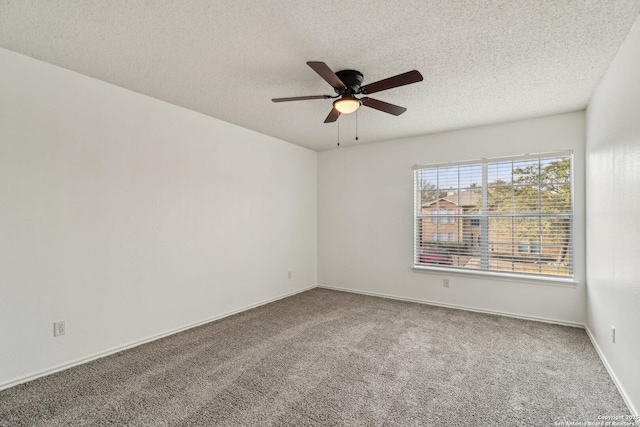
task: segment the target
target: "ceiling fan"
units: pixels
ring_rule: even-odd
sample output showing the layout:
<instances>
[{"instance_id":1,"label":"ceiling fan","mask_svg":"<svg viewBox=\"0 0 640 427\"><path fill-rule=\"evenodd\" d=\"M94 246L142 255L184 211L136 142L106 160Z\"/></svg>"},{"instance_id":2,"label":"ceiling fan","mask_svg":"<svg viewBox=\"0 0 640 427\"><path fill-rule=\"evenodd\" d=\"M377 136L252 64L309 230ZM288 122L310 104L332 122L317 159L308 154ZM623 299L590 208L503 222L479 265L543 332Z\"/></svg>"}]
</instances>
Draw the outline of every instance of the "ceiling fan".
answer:
<instances>
[{"instance_id":1,"label":"ceiling fan","mask_svg":"<svg viewBox=\"0 0 640 427\"><path fill-rule=\"evenodd\" d=\"M273 102L282 102L317 99L331 99L340 98L333 102L333 108L323 123L335 122L341 114L348 114L354 112L362 105L397 116L405 112L406 108L402 107L365 96L357 99L355 95L367 95L401 86L419 82L423 80L423 76L416 70L411 71L372 83L361 87L364 77L361 72L354 70L343 70L335 73L323 62L312 61L307 63L312 69L331 85L337 94L336 96L326 95L279 98L272 99Z\"/></svg>"}]
</instances>

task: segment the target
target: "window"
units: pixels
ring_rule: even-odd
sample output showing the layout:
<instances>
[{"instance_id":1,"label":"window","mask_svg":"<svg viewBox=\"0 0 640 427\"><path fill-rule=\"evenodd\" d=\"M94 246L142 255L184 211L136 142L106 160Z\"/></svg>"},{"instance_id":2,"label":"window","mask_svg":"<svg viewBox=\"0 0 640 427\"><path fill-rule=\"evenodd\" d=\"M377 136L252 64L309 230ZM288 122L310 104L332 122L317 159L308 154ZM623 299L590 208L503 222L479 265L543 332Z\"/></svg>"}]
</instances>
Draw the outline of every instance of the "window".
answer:
<instances>
[{"instance_id":1,"label":"window","mask_svg":"<svg viewBox=\"0 0 640 427\"><path fill-rule=\"evenodd\" d=\"M431 222L434 224L443 223L447 223L448 219L446 215L447 213L447 209L445 208L440 208L431 211L432 219L431 217ZM438 215L442 215L443 216L438 216Z\"/></svg>"},{"instance_id":2,"label":"window","mask_svg":"<svg viewBox=\"0 0 640 427\"><path fill-rule=\"evenodd\" d=\"M447 256L446 268L461 270L501 272L541 276L571 277L573 273L573 249L572 156L570 152L534 155L419 167L415 167L415 254L414 265L419 267L442 266L431 257L419 256L430 247L437 247L438 252ZM448 194L445 201L441 195Z\"/></svg>"},{"instance_id":3,"label":"window","mask_svg":"<svg viewBox=\"0 0 640 427\"><path fill-rule=\"evenodd\" d=\"M454 215L455 211L453 210L449 210L447 211L449 222L448 220L449 224L454 224L455 222L455 217Z\"/></svg>"},{"instance_id":4,"label":"window","mask_svg":"<svg viewBox=\"0 0 640 427\"><path fill-rule=\"evenodd\" d=\"M442 232L433 232L431 235L431 240L434 242L445 242L452 241L452 233Z\"/></svg>"}]
</instances>

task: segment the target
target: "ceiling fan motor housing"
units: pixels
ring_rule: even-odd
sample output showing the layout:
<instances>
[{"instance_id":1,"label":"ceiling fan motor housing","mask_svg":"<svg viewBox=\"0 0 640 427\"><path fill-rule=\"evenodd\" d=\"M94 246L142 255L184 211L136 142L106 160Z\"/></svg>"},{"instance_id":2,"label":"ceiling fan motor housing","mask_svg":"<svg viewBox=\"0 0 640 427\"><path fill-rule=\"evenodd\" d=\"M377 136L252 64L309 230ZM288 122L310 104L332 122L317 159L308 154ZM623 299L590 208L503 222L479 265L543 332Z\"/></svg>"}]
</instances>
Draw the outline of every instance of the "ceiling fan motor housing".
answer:
<instances>
[{"instance_id":1,"label":"ceiling fan motor housing","mask_svg":"<svg viewBox=\"0 0 640 427\"><path fill-rule=\"evenodd\" d=\"M340 94L353 94L358 93L362 84L364 77L362 73L358 71L354 70L343 70L335 73L338 77L345 85L347 89L346 90L342 89L335 89L336 92Z\"/></svg>"}]
</instances>

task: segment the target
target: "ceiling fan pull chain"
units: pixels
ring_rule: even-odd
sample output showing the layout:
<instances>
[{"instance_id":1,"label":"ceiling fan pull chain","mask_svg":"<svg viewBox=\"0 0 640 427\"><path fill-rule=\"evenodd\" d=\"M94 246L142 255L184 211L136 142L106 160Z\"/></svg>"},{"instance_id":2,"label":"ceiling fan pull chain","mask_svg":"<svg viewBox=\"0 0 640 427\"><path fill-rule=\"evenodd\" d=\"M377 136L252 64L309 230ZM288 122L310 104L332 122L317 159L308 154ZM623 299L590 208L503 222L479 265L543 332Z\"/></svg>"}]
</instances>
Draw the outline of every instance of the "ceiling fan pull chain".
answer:
<instances>
[{"instance_id":1,"label":"ceiling fan pull chain","mask_svg":"<svg viewBox=\"0 0 640 427\"><path fill-rule=\"evenodd\" d=\"M355 140L358 140L358 110L356 110L356 133Z\"/></svg>"},{"instance_id":2,"label":"ceiling fan pull chain","mask_svg":"<svg viewBox=\"0 0 640 427\"><path fill-rule=\"evenodd\" d=\"M337 145L339 148L340 144L340 122L335 122L337 123L338 135L338 140Z\"/></svg>"}]
</instances>

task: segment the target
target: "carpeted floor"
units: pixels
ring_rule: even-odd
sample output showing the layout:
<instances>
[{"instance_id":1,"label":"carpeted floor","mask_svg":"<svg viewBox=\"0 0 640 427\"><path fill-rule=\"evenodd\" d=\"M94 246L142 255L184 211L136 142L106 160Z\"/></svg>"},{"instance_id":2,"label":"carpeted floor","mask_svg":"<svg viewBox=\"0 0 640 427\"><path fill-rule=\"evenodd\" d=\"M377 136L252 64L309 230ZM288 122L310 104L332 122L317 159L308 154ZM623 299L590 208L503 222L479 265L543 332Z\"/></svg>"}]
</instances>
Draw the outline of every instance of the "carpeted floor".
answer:
<instances>
[{"instance_id":1,"label":"carpeted floor","mask_svg":"<svg viewBox=\"0 0 640 427\"><path fill-rule=\"evenodd\" d=\"M279 426L405 426L477 425L498 426L549 425L563 421L598 421L598 415L630 415L584 331L579 329L320 289L316 289L0 392L0 426L94 426L111 425L154 426L268 425Z\"/></svg>"}]
</instances>

